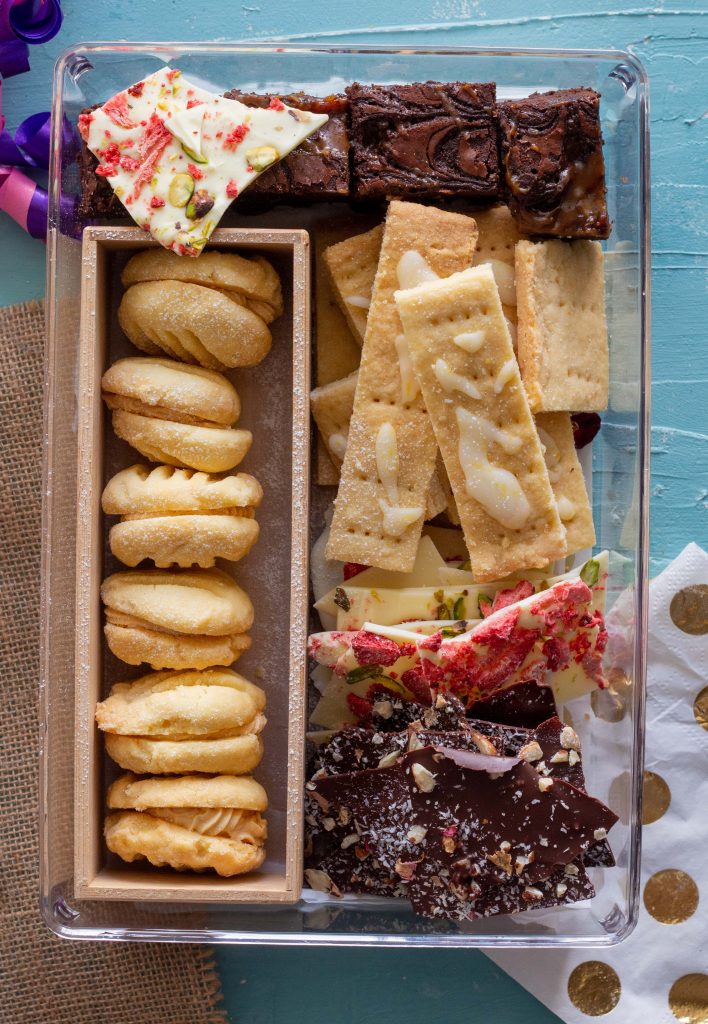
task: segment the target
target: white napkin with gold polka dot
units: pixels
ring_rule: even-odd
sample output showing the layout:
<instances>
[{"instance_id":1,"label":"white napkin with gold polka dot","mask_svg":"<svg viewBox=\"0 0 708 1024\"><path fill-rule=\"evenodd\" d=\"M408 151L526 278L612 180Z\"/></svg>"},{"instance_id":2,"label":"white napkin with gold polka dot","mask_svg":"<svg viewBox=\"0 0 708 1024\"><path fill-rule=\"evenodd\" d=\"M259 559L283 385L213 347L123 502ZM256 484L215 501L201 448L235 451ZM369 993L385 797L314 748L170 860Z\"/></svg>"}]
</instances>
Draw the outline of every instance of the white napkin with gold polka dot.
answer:
<instances>
[{"instance_id":1,"label":"white napkin with gold polka dot","mask_svg":"<svg viewBox=\"0 0 708 1024\"><path fill-rule=\"evenodd\" d=\"M691 543L663 573L650 583L645 796L640 914L636 929L621 945L596 951L578 950L498 951L487 955L568 1024L585 1024L594 1017L613 1024L700 1024L708 1022L708 755L708 553Z\"/></svg>"}]
</instances>

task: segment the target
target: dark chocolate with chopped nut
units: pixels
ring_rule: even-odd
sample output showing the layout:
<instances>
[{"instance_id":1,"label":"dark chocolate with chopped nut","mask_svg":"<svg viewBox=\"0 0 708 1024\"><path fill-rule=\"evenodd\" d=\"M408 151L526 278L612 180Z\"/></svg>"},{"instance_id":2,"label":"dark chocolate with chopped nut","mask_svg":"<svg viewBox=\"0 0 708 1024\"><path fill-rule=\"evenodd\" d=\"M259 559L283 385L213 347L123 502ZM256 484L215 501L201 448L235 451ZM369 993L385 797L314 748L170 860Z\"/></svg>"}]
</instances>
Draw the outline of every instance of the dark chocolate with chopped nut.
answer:
<instances>
[{"instance_id":1,"label":"dark chocolate with chopped nut","mask_svg":"<svg viewBox=\"0 0 708 1024\"><path fill-rule=\"evenodd\" d=\"M364 85L356 82L345 90L350 102L352 162L356 196L363 198L403 197L408 198L463 196L482 202L492 202L500 195L500 177L495 84L449 83L426 82L403 85Z\"/></svg>"},{"instance_id":2,"label":"dark chocolate with chopped nut","mask_svg":"<svg viewBox=\"0 0 708 1024\"><path fill-rule=\"evenodd\" d=\"M356 844L384 868L388 879L398 874L414 909L426 915L455 918L514 911L536 906L558 905L594 894L578 859L593 842L596 831L611 828L617 817L605 806L564 781L542 778L529 762L499 758L500 771L489 774L489 756L462 753L464 767L432 746L403 753L392 766L312 779L308 786L313 797L333 820L343 811L357 825L352 844ZM557 878L560 868L575 880L572 886ZM498 887L506 888L503 896L493 891ZM552 887L538 885L552 880Z\"/></svg>"},{"instance_id":3,"label":"dark chocolate with chopped nut","mask_svg":"<svg viewBox=\"0 0 708 1024\"><path fill-rule=\"evenodd\" d=\"M599 113L599 94L590 89L580 88L534 94L522 99L499 103L499 119L505 195L520 233L571 238L603 239L608 237L611 229L606 202L605 174Z\"/></svg>"}]
</instances>

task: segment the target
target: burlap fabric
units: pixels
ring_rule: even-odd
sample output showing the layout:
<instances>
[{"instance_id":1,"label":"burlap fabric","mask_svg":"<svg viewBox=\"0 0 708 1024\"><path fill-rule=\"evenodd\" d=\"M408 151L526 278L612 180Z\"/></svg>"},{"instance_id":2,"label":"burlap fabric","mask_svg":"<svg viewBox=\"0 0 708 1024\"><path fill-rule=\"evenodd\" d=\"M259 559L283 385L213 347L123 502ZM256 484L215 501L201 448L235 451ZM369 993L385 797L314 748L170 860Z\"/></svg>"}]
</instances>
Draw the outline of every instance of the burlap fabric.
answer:
<instances>
[{"instance_id":1,"label":"burlap fabric","mask_svg":"<svg viewBox=\"0 0 708 1024\"><path fill-rule=\"evenodd\" d=\"M213 955L206 947L141 944L72 942L54 937L40 920L38 905L37 777L38 734L37 725L42 417L44 318L40 303L28 303L0 310L0 523L0 662L2 666L0 728L0 1017L4 1024L227 1024Z\"/></svg>"}]
</instances>

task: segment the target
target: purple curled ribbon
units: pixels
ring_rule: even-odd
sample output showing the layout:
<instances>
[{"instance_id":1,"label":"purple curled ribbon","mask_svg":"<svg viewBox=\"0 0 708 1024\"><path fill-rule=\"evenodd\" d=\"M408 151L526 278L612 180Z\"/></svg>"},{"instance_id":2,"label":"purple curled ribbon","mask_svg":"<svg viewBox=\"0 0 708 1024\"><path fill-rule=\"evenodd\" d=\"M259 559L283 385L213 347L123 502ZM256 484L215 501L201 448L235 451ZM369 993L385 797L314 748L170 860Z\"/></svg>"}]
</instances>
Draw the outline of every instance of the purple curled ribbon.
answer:
<instances>
[{"instance_id":1,"label":"purple curled ribbon","mask_svg":"<svg viewBox=\"0 0 708 1024\"><path fill-rule=\"evenodd\" d=\"M63 16L59 0L0 0L0 75L6 79L29 70L28 44L34 45L49 41L55 36L61 27Z\"/></svg>"}]
</instances>

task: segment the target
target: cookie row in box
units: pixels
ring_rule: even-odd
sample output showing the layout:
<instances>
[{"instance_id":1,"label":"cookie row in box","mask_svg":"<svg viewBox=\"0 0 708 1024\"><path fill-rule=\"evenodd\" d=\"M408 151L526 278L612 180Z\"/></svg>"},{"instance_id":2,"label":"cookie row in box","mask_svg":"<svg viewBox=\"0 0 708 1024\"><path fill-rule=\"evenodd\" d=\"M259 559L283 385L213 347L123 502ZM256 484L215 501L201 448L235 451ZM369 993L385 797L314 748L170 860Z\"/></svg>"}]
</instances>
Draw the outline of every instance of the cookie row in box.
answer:
<instances>
[{"instance_id":1,"label":"cookie row in box","mask_svg":"<svg viewBox=\"0 0 708 1024\"><path fill-rule=\"evenodd\" d=\"M283 283L283 311L255 288L249 299L216 276L221 289L173 279L179 258L156 249L139 230L94 228L84 232L81 337L79 511L77 550L77 642L75 884L81 898L271 902L293 901L300 894L302 797L291 777L302 778L305 673L306 541L292 529L292 508L307 509L308 241L304 231L222 231L214 240L220 251L249 257L238 266L262 278L267 268ZM176 875L169 865L222 873ZM261 528L262 542L231 572L232 563L248 553ZM209 252L190 275L208 273ZM239 339L236 359L227 351L226 339ZM137 466L135 450L157 466ZM209 310L200 307L198 291L207 292ZM113 423L104 422L102 389ZM238 774L256 767L257 780ZM261 743L266 698L268 727ZM222 374L233 363L249 368ZM129 773L117 777L114 761ZM264 848L266 804L269 835ZM236 476L222 475L239 463ZM238 674L228 667L239 657Z\"/></svg>"}]
</instances>

